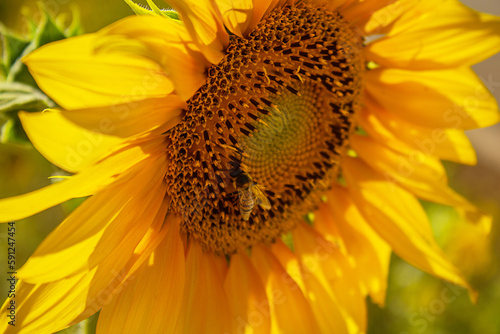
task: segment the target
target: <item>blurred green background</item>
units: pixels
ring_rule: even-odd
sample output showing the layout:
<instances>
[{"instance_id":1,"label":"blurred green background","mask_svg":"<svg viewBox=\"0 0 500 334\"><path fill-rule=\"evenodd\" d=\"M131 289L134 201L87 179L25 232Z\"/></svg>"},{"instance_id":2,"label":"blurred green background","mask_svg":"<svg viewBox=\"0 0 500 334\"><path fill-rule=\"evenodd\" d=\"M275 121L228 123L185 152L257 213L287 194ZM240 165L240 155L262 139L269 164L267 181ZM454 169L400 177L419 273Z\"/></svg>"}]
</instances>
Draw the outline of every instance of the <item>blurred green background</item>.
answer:
<instances>
[{"instance_id":1,"label":"blurred green background","mask_svg":"<svg viewBox=\"0 0 500 334\"><path fill-rule=\"evenodd\" d=\"M490 237L481 243L471 242L471 236L478 232L469 225L460 222L453 209L429 203L423 203L433 223L437 239L457 265L466 275L480 294L478 305L472 305L465 290L452 286L419 271L393 256L389 280L389 287L385 309L369 304L369 334L465 333L500 334L500 273L498 269L500 261L500 231L498 224L500 213L500 125L491 127L467 132L477 151L479 164L472 167L446 163L452 187L469 199L481 209L494 217L493 227ZM50 184L48 176L57 175L62 172L49 163L33 148L26 146L0 144L0 198L7 197L28 192ZM91 32L132 13L128 6L121 0L44 0L45 7L54 15L66 14L69 22L71 18L71 9L76 5L79 9L84 32ZM17 267L21 266L35 249L38 243L59 223L71 208L71 204L50 209L27 219L16 222L17 232ZM32 0L0 0L0 23L21 33L27 33L26 16L37 20L40 16L36 2ZM475 71L489 84L495 96L500 102L500 54L474 67ZM500 15L500 1L484 0L462 0L466 4L478 10ZM0 269L5 267L7 226L0 226ZM0 300L4 300L7 290L2 269L0 285Z\"/></svg>"}]
</instances>

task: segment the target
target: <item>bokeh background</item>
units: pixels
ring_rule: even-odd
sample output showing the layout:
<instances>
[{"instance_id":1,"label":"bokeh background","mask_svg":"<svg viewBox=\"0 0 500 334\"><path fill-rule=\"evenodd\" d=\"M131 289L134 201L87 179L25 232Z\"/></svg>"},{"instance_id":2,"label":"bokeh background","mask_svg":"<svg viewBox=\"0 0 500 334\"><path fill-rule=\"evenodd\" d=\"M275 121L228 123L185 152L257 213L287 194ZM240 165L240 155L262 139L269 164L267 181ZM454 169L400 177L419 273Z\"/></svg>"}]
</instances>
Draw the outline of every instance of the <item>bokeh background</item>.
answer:
<instances>
[{"instance_id":1,"label":"bokeh background","mask_svg":"<svg viewBox=\"0 0 500 334\"><path fill-rule=\"evenodd\" d=\"M369 334L470 333L493 334L500 333L500 229L497 225L500 221L500 125L474 130L467 133L477 151L478 161L477 166L463 166L446 162L451 186L469 199L483 211L494 217L491 235L478 244L472 237L480 231L461 221L453 209L424 202L425 208L431 218L437 239L454 262L465 274L480 294L477 304L472 304L465 290L448 284L421 272L400 260L396 255L392 258L386 304L384 308L369 304ZM48 162L30 146L0 144L0 198L22 194L50 184L49 175L60 175L61 171ZM78 7L85 32L93 32L125 16L134 14L122 0L42 0L46 8L54 15L66 15L69 22L73 7ZM53 208L17 223L17 267L21 266L32 253L40 242L66 215L75 203L71 203ZM22 34L27 32L26 17L37 19L40 15L35 0L0 0L0 20L1 24ZM475 70L500 102L500 54L474 66ZM0 226L0 300L5 300L7 289L4 277L7 252L7 226ZM462 0L463 3L477 10L500 15L500 0Z\"/></svg>"}]
</instances>

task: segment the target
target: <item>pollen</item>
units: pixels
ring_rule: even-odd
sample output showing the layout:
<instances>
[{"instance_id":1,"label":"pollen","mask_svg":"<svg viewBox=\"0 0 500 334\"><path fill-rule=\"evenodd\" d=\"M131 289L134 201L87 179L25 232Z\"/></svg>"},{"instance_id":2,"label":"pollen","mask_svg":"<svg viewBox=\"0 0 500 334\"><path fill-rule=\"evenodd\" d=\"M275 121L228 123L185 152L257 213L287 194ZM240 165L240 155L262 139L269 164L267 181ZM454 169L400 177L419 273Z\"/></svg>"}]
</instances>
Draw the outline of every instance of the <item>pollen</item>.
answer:
<instances>
[{"instance_id":1,"label":"pollen","mask_svg":"<svg viewBox=\"0 0 500 334\"><path fill-rule=\"evenodd\" d=\"M181 232L189 239L199 242L205 250L221 254L230 254L260 242L271 243L285 233L291 230L302 217L316 207L322 195L340 176L339 163L348 150L349 138L354 129L354 115L360 107L362 81L365 64L361 54L363 39L338 13L299 3L276 9L245 38L232 35L224 58L220 63L209 68L205 84L190 99L182 121L166 134L169 144L167 152L170 163L166 177L172 209L182 216Z\"/></svg>"}]
</instances>

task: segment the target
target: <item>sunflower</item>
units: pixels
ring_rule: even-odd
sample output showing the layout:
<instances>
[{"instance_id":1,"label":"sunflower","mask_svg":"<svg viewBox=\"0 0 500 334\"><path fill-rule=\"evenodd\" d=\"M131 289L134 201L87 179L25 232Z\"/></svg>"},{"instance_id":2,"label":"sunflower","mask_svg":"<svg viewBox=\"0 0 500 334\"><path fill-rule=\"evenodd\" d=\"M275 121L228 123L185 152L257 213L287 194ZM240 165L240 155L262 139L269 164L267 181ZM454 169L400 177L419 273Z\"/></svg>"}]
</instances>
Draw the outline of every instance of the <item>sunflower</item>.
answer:
<instances>
[{"instance_id":1,"label":"sunflower","mask_svg":"<svg viewBox=\"0 0 500 334\"><path fill-rule=\"evenodd\" d=\"M23 59L40 87L62 108L18 114L32 143L49 161L74 176L34 192L0 201L0 221L18 220L73 198L89 197L46 238L19 272L16 293L16 327L0 322L3 333L50 333L75 324L99 311L97 333L362 333L366 331L366 297L383 306L391 251L421 270L474 291L440 249L418 198L455 207L472 223L488 225L489 220L449 187L440 159L474 165L476 156L463 130L488 126L500 121L496 101L469 67L500 51L500 18L468 9L457 1L302 0L277 1L169 0L175 11L163 11L150 2L151 11L127 1L141 15L125 18L97 32L43 46ZM0 312L6 318L8 299Z\"/></svg>"}]
</instances>

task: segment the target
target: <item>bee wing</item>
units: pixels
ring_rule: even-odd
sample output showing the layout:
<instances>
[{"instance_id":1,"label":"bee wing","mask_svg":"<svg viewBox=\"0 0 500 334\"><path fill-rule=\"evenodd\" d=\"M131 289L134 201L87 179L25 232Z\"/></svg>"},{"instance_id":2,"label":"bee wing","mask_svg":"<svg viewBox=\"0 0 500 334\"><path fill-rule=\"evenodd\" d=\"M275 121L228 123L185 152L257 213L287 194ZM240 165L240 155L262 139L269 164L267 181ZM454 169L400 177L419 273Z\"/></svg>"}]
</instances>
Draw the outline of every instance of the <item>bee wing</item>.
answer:
<instances>
[{"instance_id":1,"label":"bee wing","mask_svg":"<svg viewBox=\"0 0 500 334\"><path fill-rule=\"evenodd\" d=\"M263 209L267 210L271 209L271 205L267 197L262 191L259 187L259 186L256 185L252 187L252 190L254 194L256 197L257 201L256 201L258 205L260 205Z\"/></svg>"}]
</instances>

